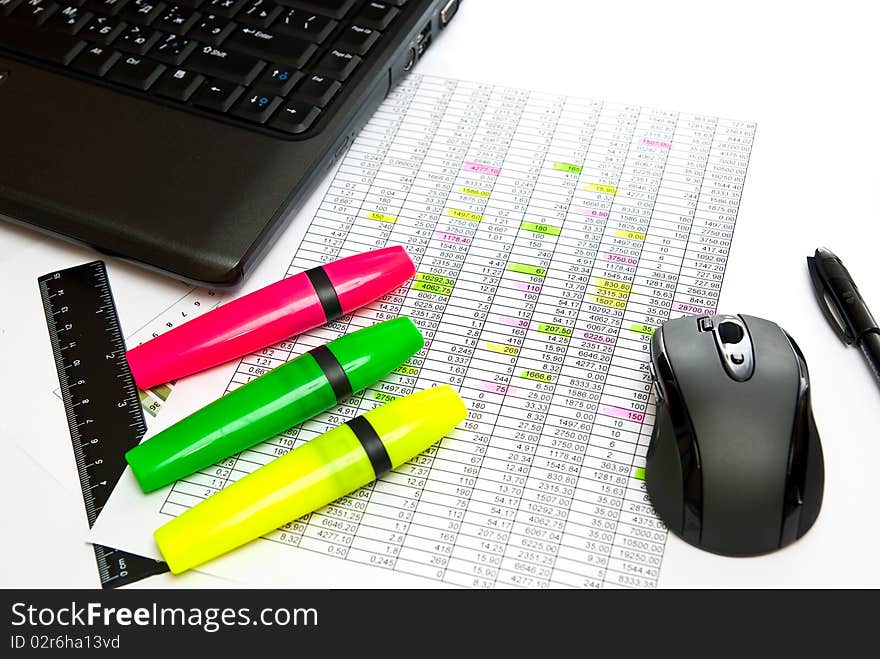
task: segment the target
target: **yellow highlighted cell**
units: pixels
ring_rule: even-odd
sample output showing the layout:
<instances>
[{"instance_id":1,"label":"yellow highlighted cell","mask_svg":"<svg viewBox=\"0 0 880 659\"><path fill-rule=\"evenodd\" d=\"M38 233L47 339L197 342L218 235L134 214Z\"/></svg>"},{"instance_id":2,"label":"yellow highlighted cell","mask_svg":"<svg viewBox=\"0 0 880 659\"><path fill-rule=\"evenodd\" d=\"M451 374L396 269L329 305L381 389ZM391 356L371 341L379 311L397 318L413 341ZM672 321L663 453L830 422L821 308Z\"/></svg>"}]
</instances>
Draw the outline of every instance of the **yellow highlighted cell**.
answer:
<instances>
[{"instance_id":1,"label":"yellow highlighted cell","mask_svg":"<svg viewBox=\"0 0 880 659\"><path fill-rule=\"evenodd\" d=\"M626 308L626 301L621 299L616 298L603 295L592 295L594 296L589 296L591 301L610 308L622 310Z\"/></svg>"},{"instance_id":2,"label":"yellow highlighted cell","mask_svg":"<svg viewBox=\"0 0 880 659\"><path fill-rule=\"evenodd\" d=\"M538 371L528 370L524 370L520 376L524 379L536 381L544 383L550 383L553 381L553 377L551 374L545 373Z\"/></svg>"},{"instance_id":3,"label":"yellow highlighted cell","mask_svg":"<svg viewBox=\"0 0 880 659\"><path fill-rule=\"evenodd\" d=\"M473 188L464 187L466 188L460 188L458 192L469 195L482 198L486 198L490 196L492 192Z\"/></svg>"},{"instance_id":4,"label":"yellow highlighted cell","mask_svg":"<svg viewBox=\"0 0 880 659\"><path fill-rule=\"evenodd\" d=\"M515 356L519 353L519 349L515 346L495 343L486 343L486 347L489 351L497 353L511 356Z\"/></svg>"},{"instance_id":5,"label":"yellow highlighted cell","mask_svg":"<svg viewBox=\"0 0 880 659\"><path fill-rule=\"evenodd\" d=\"M628 294L632 289L632 285L627 283L614 280L597 277L595 277L594 280L597 287L604 290L624 292Z\"/></svg>"},{"instance_id":6,"label":"yellow highlighted cell","mask_svg":"<svg viewBox=\"0 0 880 659\"><path fill-rule=\"evenodd\" d=\"M613 185L609 184L591 183L584 186L584 190L587 191L599 192L599 193L615 195L617 194L617 188Z\"/></svg>"},{"instance_id":7,"label":"yellow highlighted cell","mask_svg":"<svg viewBox=\"0 0 880 659\"><path fill-rule=\"evenodd\" d=\"M373 211L366 214L366 218L368 219L386 223L390 223L393 224L397 222L397 217L378 212Z\"/></svg>"},{"instance_id":8,"label":"yellow highlighted cell","mask_svg":"<svg viewBox=\"0 0 880 659\"><path fill-rule=\"evenodd\" d=\"M482 221L483 217L482 215L472 212L449 208L447 211L447 215L460 219L478 222Z\"/></svg>"},{"instance_id":9,"label":"yellow highlighted cell","mask_svg":"<svg viewBox=\"0 0 880 659\"><path fill-rule=\"evenodd\" d=\"M537 329L538 332L548 334L565 337L569 337L572 336L572 329L556 324L540 323Z\"/></svg>"},{"instance_id":10,"label":"yellow highlighted cell","mask_svg":"<svg viewBox=\"0 0 880 659\"><path fill-rule=\"evenodd\" d=\"M393 373L410 376L417 375L418 369L412 366L404 364L394 369Z\"/></svg>"},{"instance_id":11,"label":"yellow highlighted cell","mask_svg":"<svg viewBox=\"0 0 880 659\"><path fill-rule=\"evenodd\" d=\"M542 224L528 221L522 221L519 228L535 233L553 236L559 236L561 232L561 228L554 227L546 224Z\"/></svg>"},{"instance_id":12,"label":"yellow highlighted cell","mask_svg":"<svg viewBox=\"0 0 880 659\"><path fill-rule=\"evenodd\" d=\"M645 233L641 232L625 230L615 230L615 236L619 237L633 240L644 241L646 237Z\"/></svg>"}]
</instances>

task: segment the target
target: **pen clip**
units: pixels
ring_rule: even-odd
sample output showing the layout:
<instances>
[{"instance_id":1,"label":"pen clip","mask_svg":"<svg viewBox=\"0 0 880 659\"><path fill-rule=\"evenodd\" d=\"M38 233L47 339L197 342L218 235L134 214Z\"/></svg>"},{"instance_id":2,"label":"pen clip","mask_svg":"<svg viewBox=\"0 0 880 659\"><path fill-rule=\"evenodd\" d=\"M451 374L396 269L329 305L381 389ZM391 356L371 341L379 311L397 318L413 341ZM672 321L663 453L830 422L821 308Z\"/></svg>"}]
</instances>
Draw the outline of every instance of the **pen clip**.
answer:
<instances>
[{"instance_id":1,"label":"pen clip","mask_svg":"<svg viewBox=\"0 0 880 659\"><path fill-rule=\"evenodd\" d=\"M850 345L854 343L855 337L841 317L835 305L826 281L816 262L816 257L807 257L808 268L814 291L819 306L832 328L836 330L838 335L845 344Z\"/></svg>"}]
</instances>

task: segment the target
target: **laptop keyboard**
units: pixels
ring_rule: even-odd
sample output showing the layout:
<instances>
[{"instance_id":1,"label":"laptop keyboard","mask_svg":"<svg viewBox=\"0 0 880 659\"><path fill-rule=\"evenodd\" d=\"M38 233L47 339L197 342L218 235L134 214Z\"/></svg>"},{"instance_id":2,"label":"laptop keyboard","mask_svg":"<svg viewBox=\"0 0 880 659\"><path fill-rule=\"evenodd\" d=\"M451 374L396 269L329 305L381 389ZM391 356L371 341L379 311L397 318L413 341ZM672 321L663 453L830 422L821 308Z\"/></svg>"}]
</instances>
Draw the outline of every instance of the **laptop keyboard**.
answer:
<instances>
[{"instance_id":1,"label":"laptop keyboard","mask_svg":"<svg viewBox=\"0 0 880 659\"><path fill-rule=\"evenodd\" d=\"M344 85L351 83L378 40L405 8L406 0L375 2L360 0L177 0L170 2L147 0L0 0L0 46L119 86L189 107L193 106L292 135L306 133L323 111L327 112Z\"/></svg>"}]
</instances>

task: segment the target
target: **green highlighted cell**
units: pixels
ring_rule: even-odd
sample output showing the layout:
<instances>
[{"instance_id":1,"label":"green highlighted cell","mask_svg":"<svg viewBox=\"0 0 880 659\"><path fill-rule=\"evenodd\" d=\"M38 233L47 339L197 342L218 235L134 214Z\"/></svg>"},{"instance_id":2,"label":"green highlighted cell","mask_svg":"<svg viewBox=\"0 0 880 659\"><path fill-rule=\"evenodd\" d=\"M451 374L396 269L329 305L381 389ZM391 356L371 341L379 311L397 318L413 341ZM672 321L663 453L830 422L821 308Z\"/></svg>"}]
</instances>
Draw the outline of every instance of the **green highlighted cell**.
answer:
<instances>
[{"instance_id":1,"label":"green highlighted cell","mask_svg":"<svg viewBox=\"0 0 880 659\"><path fill-rule=\"evenodd\" d=\"M538 325L537 331L541 333L565 337L572 337L572 329L560 325L554 324L542 323Z\"/></svg>"},{"instance_id":2,"label":"green highlighted cell","mask_svg":"<svg viewBox=\"0 0 880 659\"><path fill-rule=\"evenodd\" d=\"M561 232L561 229L553 226L527 221L521 221L520 228L528 231L540 234L552 236L559 236Z\"/></svg>"},{"instance_id":3,"label":"green highlighted cell","mask_svg":"<svg viewBox=\"0 0 880 659\"><path fill-rule=\"evenodd\" d=\"M633 473L633 477L639 480L645 480L645 468L641 467L636 467Z\"/></svg>"},{"instance_id":4,"label":"green highlighted cell","mask_svg":"<svg viewBox=\"0 0 880 659\"><path fill-rule=\"evenodd\" d=\"M525 370L520 374L523 379L536 381L544 383L552 383L554 377L550 374L538 371L529 370Z\"/></svg>"},{"instance_id":5,"label":"green highlighted cell","mask_svg":"<svg viewBox=\"0 0 880 659\"><path fill-rule=\"evenodd\" d=\"M455 285L455 280L453 279L429 273L418 272L415 276L415 281L419 282L421 281L451 287Z\"/></svg>"},{"instance_id":6,"label":"green highlighted cell","mask_svg":"<svg viewBox=\"0 0 880 659\"><path fill-rule=\"evenodd\" d=\"M492 192L473 188L464 187L466 188L460 188L458 192L469 195L482 198L486 198L490 196Z\"/></svg>"},{"instance_id":7,"label":"green highlighted cell","mask_svg":"<svg viewBox=\"0 0 880 659\"><path fill-rule=\"evenodd\" d=\"M651 336L655 333L656 328L642 324L635 323L630 326L631 331Z\"/></svg>"},{"instance_id":8,"label":"green highlighted cell","mask_svg":"<svg viewBox=\"0 0 880 659\"><path fill-rule=\"evenodd\" d=\"M509 271L535 276L542 277L546 277L546 269L541 267L518 263L510 263L507 267L508 272Z\"/></svg>"},{"instance_id":9,"label":"green highlighted cell","mask_svg":"<svg viewBox=\"0 0 880 659\"><path fill-rule=\"evenodd\" d=\"M383 402L390 402L397 399L398 397L390 394L384 393L386 392L375 391L373 395L373 399Z\"/></svg>"},{"instance_id":10,"label":"green highlighted cell","mask_svg":"<svg viewBox=\"0 0 880 659\"><path fill-rule=\"evenodd\" d=\"M561 171L567 173L580 174L582 171L582 167L574 164L561 162L553 162L553 170Z\"/></svg>"},{"instance_id":11,"label":"green highlighted cell","mask_svg":"<svg viewBox=\"0 0 880 659\"><path fill-rule=\"evenodd\" d=\"M449 297L452 292L452 287L423 281L416 281L413 286L413 290L437 294Z\"/></svg>"}]
</instances>

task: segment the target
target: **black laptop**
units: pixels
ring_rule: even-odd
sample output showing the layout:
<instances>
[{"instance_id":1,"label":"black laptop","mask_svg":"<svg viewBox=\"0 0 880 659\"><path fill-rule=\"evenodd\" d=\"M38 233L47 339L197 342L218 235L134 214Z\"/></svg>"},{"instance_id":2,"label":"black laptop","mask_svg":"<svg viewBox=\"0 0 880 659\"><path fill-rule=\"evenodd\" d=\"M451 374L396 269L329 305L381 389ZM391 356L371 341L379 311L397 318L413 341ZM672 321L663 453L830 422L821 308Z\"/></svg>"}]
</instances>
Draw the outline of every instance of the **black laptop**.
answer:
<instances>
[{"instance_id":1,"label":"black laptop","mask_svg":"<svg viewBox=\"0 0 880 659\"><path fill-rule=\"evenodd\" d=\"M211 286L238 286L284 223L349 144L391 89L412 67L453 18L459 0L99 0L0 0L0 215L194 283Z\"/></svg>"}]
</instances>

